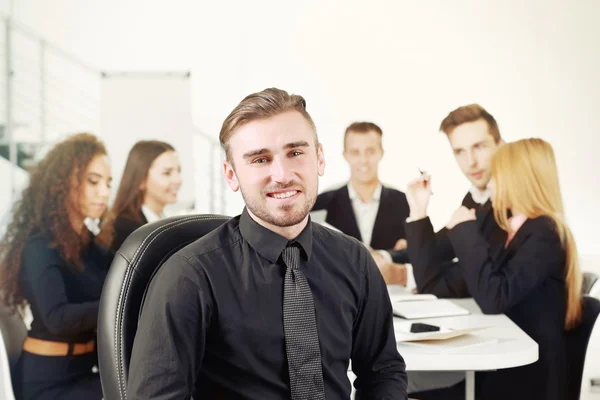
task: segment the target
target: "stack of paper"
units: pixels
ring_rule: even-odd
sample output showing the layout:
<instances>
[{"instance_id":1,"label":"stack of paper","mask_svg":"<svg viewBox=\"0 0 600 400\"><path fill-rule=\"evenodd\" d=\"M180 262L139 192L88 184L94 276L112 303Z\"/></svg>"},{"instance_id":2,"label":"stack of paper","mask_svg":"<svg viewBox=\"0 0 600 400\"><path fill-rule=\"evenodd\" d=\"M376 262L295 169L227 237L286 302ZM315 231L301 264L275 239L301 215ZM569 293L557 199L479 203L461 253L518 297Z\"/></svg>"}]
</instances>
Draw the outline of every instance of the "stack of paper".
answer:
<instances>
[{"instance_id":1,"label":"stack of paper","mask_svg":"<svg viewBox=\"0 0 600 400\"><path fill-rule=\"evenodd\" d=\"M453 330L448 328L441 327L440 331L415 333L409 332L404 332L396 330L395 334L397 342L410 342L419 341L432 342L451 339L466 335L479 330L485 329L488 327L479 327L460 329Z\"/></svg>"},{"instance_id":2,"label":"stack of paper","mask_svg":"<svg viewBox=\"0 0 600 400\"><path fill-rule=\"evenodd\" d=\"M440 340L405 341L397 343L401 346L414 347L420 348L420 351L424 351L435 354L441 354L455 352L470 347L487 345L497 343L498 339L475 334L465 334L450 339Z\"/></svg>"},{"instance_id":3,"label":"stack of paper","mask_svg":"<svg viewBox=\"0 0 600 400\"><path fill-rule=\"evenodd\" d=\"M441 317L453 316L468 315L469 311L464 308L457 305L450 300L442 299L426 299L424 298L420 301L392 300L392 306L394 315L408 319L415 319Z\"/></svg>"},{"instance_id":4,"label":"stack of paper","mask_svg":"<svg viewBox=\"0 0 600 400\"><path fill-rule=\"evenodd\" d=\"M432 300L436 300L437 298L434 294L423 294L401 293L393 293L395 294L390 293L390 299L392 303L399 301L413 301Z\"/></svg>"}]
</instances>

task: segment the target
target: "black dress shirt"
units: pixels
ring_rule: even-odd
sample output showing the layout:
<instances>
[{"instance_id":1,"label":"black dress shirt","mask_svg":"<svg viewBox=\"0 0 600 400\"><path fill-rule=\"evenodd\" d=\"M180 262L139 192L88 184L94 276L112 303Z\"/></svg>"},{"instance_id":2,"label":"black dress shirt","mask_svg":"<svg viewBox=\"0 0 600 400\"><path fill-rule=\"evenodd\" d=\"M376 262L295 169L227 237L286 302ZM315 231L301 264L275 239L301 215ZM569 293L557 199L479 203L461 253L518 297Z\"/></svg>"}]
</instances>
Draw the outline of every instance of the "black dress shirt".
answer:
<instances>
[{"instance_id":1,"label":"black dress shirt","mask_svg":"<svg viewBox=\"0 0 600 400\"><path fill-rule=\"evenodd\" d=\"M284 337L282 307L285 266L279 257L289 240L257 224L246 211L172 256L159 271L151 283L142 312L133 348L129 372L128 395L129 399L184 399L192 395L194 399L290 399L290 393ZM349 399L351 388L347 374L350 359L357 378L355 385L358 394L364 399L406 399L406 378L404 361L397 351L390 300L382 277L367 249L354 239L310 222L296 239L302 249L301 268L309 283L314 299L321 352L325 393L328 400Z\"/></svg>"},{"instance_id":2,"label":"black dress shirt","mask_svg":"<svg viewBox=\"0 0 600 400\"><path fill-rule=\"evenodd\" d=\"M40 339L67 342L85 342L95 339L100 295L112 258L109 252L100 247L93 242L89 244L82 257L84 268L81 273L68 264L53 245L53 237L47 233L35 233L28 238L23 251L20 284L24 295L31 307L33 319L29 336Z\"/></svg>"}]
</instances>

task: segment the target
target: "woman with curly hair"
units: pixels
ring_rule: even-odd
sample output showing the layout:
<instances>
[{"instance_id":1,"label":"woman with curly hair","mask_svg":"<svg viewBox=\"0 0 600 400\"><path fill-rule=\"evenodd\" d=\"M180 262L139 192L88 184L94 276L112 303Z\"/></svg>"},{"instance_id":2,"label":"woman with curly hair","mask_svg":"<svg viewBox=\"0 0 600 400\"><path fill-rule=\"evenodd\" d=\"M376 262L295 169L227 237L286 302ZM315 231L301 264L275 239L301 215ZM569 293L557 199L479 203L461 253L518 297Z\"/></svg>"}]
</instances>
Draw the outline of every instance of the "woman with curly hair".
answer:
<instances>
[{"instance_id":1,"label":"woman with curly hair","mask_svg":"<svg viewBox=\"0 0 600 400\"><path fill-rule=\"evenodd\" d=\"M19 365L19 378L15 390L24 400L33 399L80 398L101 399L102 393L99 376L92 371L97 361L95 341L100 295L112 256L104 249L110 238L110 231L106 230L96 237L86 228L84 221L88 218L95 220L104 217L110 192L111 170L106 150L102 142L90 134L77 134L57 144L34 169L28 186L23 192L21 200L14 206L12 219L0 244L0 294L4 305L14 311L29 304L33 317L31 328L25 341Z\"/></svg>"},{"instance_id":2,"label":"woman with curly hair","mask_svg":"<svg viewBox=\"0 0 600 400\"><path fill-rule=\"evenodd\" d=\"M178 193L182 183L181 176L181 168L178 156L171 144L159 141L152 140L150 141L139 141L130 150L119 188L112 209L112 213L115 217L114 224L114 236L111 248L115 253L128 236L139 227L149 222L153 222L162 218L165 205L176 203Z\"/></svg>"}]
</instances>

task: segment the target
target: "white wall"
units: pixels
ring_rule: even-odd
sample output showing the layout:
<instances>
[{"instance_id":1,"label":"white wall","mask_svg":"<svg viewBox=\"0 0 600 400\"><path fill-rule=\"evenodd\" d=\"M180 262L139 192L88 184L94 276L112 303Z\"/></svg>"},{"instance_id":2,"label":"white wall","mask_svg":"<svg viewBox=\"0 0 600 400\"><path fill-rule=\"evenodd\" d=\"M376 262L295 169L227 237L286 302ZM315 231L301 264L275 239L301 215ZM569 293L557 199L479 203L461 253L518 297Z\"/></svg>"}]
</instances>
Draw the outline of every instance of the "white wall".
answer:
<instances>
[{"instance_id":1,"label":"white wall","mask_svg":"<svg viewBox=\"0 0 600 400\"><path fill-rule=\"evenodd\" d=\"M130 149L138 139L134 136L143 135L148 139L165 141L169 143L177 150L182 167L182 184L178 198L180 203L191 204L195 197L195 182L192 165L194 164L193 147L193 135L200 133L194 128L190 115L190 103L189 78L180 75L175 77L160 75L133 74L129 76L110 76L102 80L101 113L101 132L111 132L113 135L107 135L105 142L111 158L114 187L119 185Z\"/></svg>"},{"instance_id":2,"label":"white wall","mask_svg":"<svg viewBox=\"0 0 600 400\"><path fill-rule=\"evenodd\" d=\"M595 232L600 226L597 204L600 163L595 154L600 125L600 23L600 2L593 0L560 1L546 0L483 2L477 0L451 1L327 1L289 2L267 1L172 1L167 4L154 0L54 1L14 0L14 17L91 63L108 70L193 70L192 115L200 130L217 135L222 120L245 94L274 85L305 96L325 147L328 164L321 188L341 182L349 176L341 154L343 129L353 120L372 120L383 127L386 152L382 175L383 181L402 189L420 166L433 172L436 195L431 210L436 226L442 226L469 186L453 161L445 137L436 130L447 112L465 103L478 102L494 114L507 141L537 135L555 145L569 220L583 254L600 254ZM242 203L237 194L228 198L228 213L238 213Z\"/></svg>"}]
</instances>

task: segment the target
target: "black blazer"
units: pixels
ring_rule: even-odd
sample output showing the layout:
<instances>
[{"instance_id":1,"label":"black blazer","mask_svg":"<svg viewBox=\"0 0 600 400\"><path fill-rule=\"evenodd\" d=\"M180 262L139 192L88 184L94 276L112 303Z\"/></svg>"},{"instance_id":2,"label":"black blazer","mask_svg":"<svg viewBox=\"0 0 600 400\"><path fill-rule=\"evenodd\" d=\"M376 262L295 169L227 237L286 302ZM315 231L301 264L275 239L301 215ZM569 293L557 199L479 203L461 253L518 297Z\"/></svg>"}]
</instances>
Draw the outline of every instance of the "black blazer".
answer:
<instances>
[{"instance_id":1,"label":"black blazer","mask_svg":"<svg viewBox=\"0 0 600 400\"><path fill-rule=\"evenodd\" d=\"M453 280L446 280L446 284L455 286L457 291L466 288L485 314L504 313L534 340L539 344L539 361L526 366L478 374L480 396L485 399L524 399L557 400L566 398L566 378L567 374L565 334L564 328L566 311L565 254L553 221L548 216L525 221L507 248L500 242L491 245L483 236L479 224L475 221L463 222L447 232L447 237L459 260L458 267L459 274L453 271ZM415 234L424 244L437 240L430 222L427 218L409 224L409 239Z\"/></svg>"},{"instance_id":2,"label":"black blazer","mask_svg":"<svg viewBox=\"0 0 600 400\"><path fill-rule=\"evenodd\" d=\"M19 279L19 285L31 308L33 319L28 337L52 341L75 343L81 343L96 339L96 335L100 295L113 257L111 253L93 241L83 250L82 257L83 270L79 271L67 262L54 245L55 240L53 234L38 232L29 236L25 242ZM101 391L98 374L92 373L91 369L97 362L96 351L84 355L70 356L42 356L23 351L16 367L16 383L14 388L18 399L37 399L72 398L78 393L85 393L85 398L101 398Z\"/></svg>"},{"instance_id":3,"label":"black blazer","mask_svg":"<svg viewBox=\"0 0 600 400\"><path fill-rule=\"evenodd\" d=\"M428 233L424 236L420 229L413 229L413 223L409 223L405 226L408 245L408 257L413 267L413 272L419 293L430 293L439 297L450 298L456 298L471 297L468 289L462 278L462 272L459 264L452 261L457 256L448 236L448 230L443 228L435 234L434 240L429 240ZM469 193L464 198L462 204L467 207L476 209L477 226L483 238L490 244L505 243L508 234L500 228L495 220L490 200L482 205L475 203Z\"/></svg>"},{"instance_id":4,"label":"black blazer","mask_svg":"<svg viewBox=\"0 0 600 400\"><path fill-rule=\"evenodd\" d=\"M392 249L397 241L406 237L404 229L404 223L409 214L409 209L405 194L400 191L383 186L382 190L379 207L374 226L370 246L374 249ZM348 235L362 241L361 236L348 191L347 184L338 189L322 193L318 196L312 211L327 210L326 222Z\"/></svg>"},{"instance_id":5,"label":"black blazer","mask_svg":"<svg viewBox=\"0 0 600 400\"><path fill-rule=\"evenodd\" d=\"M136 221L128 217L121 215L116 217L113 223L114 233L112 242L110 247L115 254L119 249L127 237L137 229L143 225L147 223L147 221L143 213L140 210L140 217L142 222Z\"/></svg>"}]
</instances>

